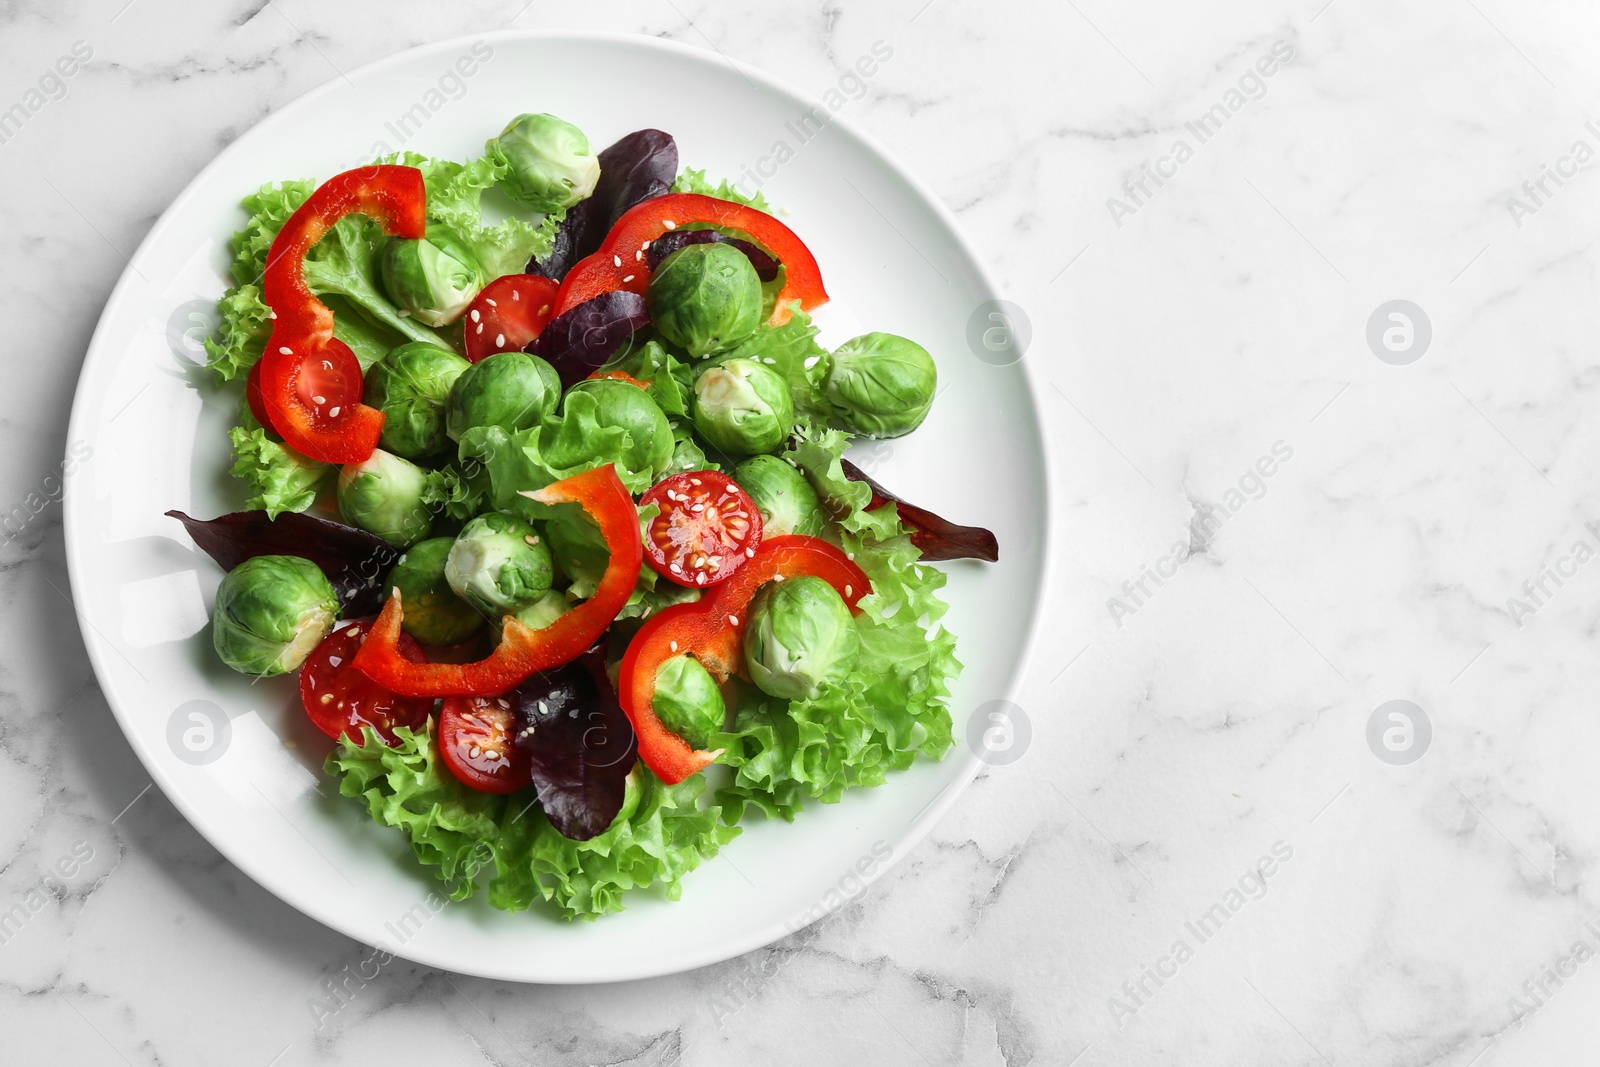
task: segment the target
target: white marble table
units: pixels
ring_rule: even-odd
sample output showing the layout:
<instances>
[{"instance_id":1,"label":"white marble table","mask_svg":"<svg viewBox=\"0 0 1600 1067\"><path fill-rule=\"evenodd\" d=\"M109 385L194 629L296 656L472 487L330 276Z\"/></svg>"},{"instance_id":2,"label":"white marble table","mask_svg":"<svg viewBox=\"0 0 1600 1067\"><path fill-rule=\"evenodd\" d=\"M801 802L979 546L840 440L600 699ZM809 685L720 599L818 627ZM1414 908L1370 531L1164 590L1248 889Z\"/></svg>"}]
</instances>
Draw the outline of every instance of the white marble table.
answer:
<instances>
[{"instance_id":1,"label":"white marble table","mask_svg":"<svg viewBox=\"0 0 1600 1067\"><path fill-rule=\"evenodd\" d=\"M1599 1014L1600 563L1596 254L1600 201L1600 19L1582 2L1115 4L1107 0L724 5L669 0L606 5L242 2L20 0L0 7L0 110L23 105L0 136L0 295L9 386L0 393L0 511L0 911L48 898L0 943L0 1061L83 1064L693 1063L1522 1065L1592 1061ZM69 402L90 331L127 254L199 167L262 116L332 76L415 43L495 28L558 26L635 30L726 51L821 97L879 40L895 53L846 111L925 177L956 212L1033 322L1032 370L1049 420L1057 542L1047 637L1021 691L1034 734L1024 758L984 775L934 834L861 900L775 948L694 973L613 988L519 988L392 962L320 1024L308 1004L371 954L281 904L220 858L149 784L98 693L67 598L58 501ZM1392 299L1416 305L1406 322L1368 319ZM1412 701L1409 720L1370 719L1389 700Z\"/></svg>"}]
</instances>

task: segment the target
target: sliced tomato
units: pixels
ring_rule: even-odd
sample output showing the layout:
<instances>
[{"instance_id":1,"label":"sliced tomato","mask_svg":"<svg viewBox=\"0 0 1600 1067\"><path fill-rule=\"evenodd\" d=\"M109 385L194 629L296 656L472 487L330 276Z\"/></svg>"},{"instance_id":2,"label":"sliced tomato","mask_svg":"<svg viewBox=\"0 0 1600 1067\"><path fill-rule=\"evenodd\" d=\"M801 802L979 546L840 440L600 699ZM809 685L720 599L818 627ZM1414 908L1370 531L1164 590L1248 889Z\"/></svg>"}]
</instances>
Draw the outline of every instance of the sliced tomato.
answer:
<instances>
[{"instance_id":1,"label":"sliced tomato","mask_svg":"<svg viewBox=\"0 0 1600 1067\"><path fill-rule=\"evenodd\" d=\"M473 363L503 351L522 350L539 335L550 320L559 286L552 280L538 275L518 274L504 276L491 283L475 298L462 322L465 357Z\"/></svg>"},{"instance_id":2,"label":"sliced tomato","mask_svg":"<svg viewBox=\"0 0 1600 1067\"><path fill-rule=\"evenodd\" d=\"M525 750L513 743L519 719L509 696L453 696L444 699L439 726L438 743L444 764L459 781L476 791L498 794L511 793L526 787L532 782L532 763Z\"/></svg>"},{"instance_id":3,"label":"sliced tomato","mask_svg":"<svg viewBox=\"0 0 1600 1067\"><path fill-rule=\"evenodd\" d=\"M363 741L362 726L372 726L387 743L395 743L394 727L404 726L416 732L422 729L432 709L433 699L397 696L350 665L369 632L371 619L357 621L333 631L317 647L303 665L299 683L301 699L308 716L321 732L332 738L346 737L360 745ZM401 637L400 653L412 662L427 662L420 646L408 636Z\"/></svg>"},{"instance_id":4,"label":"sliced tomato","mask_svg":"<svg viewBox=\"0 0 1600 1067\"><path fill-rule=\"evenodd\" d=\"M752 556L761 542L762 524L759 510L743 489L723 473L703 470L678 473L656 484L641 497L641 505L657 504L659 512L650 522L644 538L645 558L654 570L673 582L691 588L703 588L728 579Z\"/></svg>"}]
</instances>

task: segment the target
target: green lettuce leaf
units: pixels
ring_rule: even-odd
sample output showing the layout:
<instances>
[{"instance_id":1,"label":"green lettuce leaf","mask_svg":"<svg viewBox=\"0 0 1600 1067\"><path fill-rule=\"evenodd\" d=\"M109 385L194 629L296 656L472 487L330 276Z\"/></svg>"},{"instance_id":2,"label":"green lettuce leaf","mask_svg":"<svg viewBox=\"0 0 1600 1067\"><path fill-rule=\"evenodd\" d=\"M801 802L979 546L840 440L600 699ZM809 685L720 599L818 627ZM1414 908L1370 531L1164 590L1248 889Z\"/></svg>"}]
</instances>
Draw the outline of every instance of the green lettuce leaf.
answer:
<instances>
[{"instance_id":1,"label":"green lettuce leaf","mask_svg":"<svg viewBox=\"0 0 1600 1067\"><path fill-rule=\"evenodd\" d=\"M343 738L326 760L324 771L338 779L341 795L362 798L374 822L406 832L415 856L446 885L451 900L462 900L476 894L476 874L492 863L499 822L507 806L507 798L468 789L444 768L432 735L432 720L421 735L401 726L394 729L398 744L388 748L370 727L364 728L364 744L356 745Z\"/></svg>"},{"instance_id":2,"label":"green lettuce leaf","mask_svg":"<svg viewBox=\"0 0 1600 1067\"><path fill-rule=\"evenodd\" d=\"M381 161L415 167L422 171L428 194L428 219L448 226L473 246L489 280L509 274L523 273L530 259L549 255L564 212L540 217L535 223L512 215L492 226L484 220L482 196L504 176L508 167L486 156L465 164L405 152L388 157Z\"/></svg>"},{"instance_id":3,"label":"green lettuce leaf","mask_svg":"<svg viewBox=\"0 0 1600 1067\"><path fill-rule=\"evenodd\" d=\"M531 789L508 797L479 793L460 784L441 763L431 724L422 733L396 728L397 745L387 748L368 728L363 746L341 741L327 760L324 769L338 780L341 794L362 799L375 823L404 831L418 860L443 882L451 899L464 900L476 894L479 873L493 868L487 891L490 905L515 912L545 901L564 918L590 920L622 909L625 891L660 884L672 900L681 896L680 879L738 835L738 829L724 823L716 806L699 804L705 785L701 776L667 787L641 766L634 769L640 797L636 809L590 841L575 842L558 834L543 815Z\"/></svg>"},{"instance_id":4,"label":"green lettuce leaf","mask_svg":"<svg viewBox=\"0 0 1600 1067\"><path fill-rule=\"evenodd\" d=\"M735 769L734 783L717 794L728 818L737 821L751 804L769 815L792 820L808 800L836 803L847 787L881 785L888 771L907 768L918 755L941 759L953 743L949 705L950 685L959 673L954 636L938 624L947 607L937 595L947 578L939 569L917 562L920 555L890 504L871 513L858 511L845 516L839 536L843 546L873 582L873 592L859 601L862 612L855 621L862 643L858 664L842 682L824 687L815 698L787 702L767 696L752 686L740 684L733 726L714 743L729 750L723 761Z\"/></svg>"},{"instance_id":5,"label":"green lettuce leaf","mask_svg":"<svg viewBox=\"0 0 1600 1067\"><path fill-rule=\"evenodd\" d=\"M262 299L261 289L255 284L241 284L227 290L217 304L220 321L215 337L207 337L203 343L208 356L207 365L223 383L248 372L260 358L271 332L270 310Z\"/></svg>"},{"instance_id":6,"label":"green lettuce leaf","mask_svg":"<svg viewBox=\"0 0 1600 1067\"><path fill-rule=\"evenodd\" d=\"M269 435L246 410L241 413L241 424L228 430L234 458L230 473L244 481L250 494L245 506L250 509L264 509L274 520L280 513L304 511L312 506L319 494L330 487L338 469L334 466L309 459Z\"/></svg>"},{"instance_id":7,"label":"green lettuce leaf","mask_svg":"<svg viewBox=\"0 0 1600 1067\"><path fill-rule=\"evenodd\" d=\"M773 208L759 191L748 196L740 192L735 185L724 180L714 183L707 178L704 169L684 168L672 186L673 193L695 193L744 204L764 212L771 213Z\"/></svg>"},{"instance_id":8,"label":"green lettuce leaf","mask_svg":"<svg viewBox=\"0 0 1600 1067\"><path fill-rule=\"evenodd\" d=\"M622 898L626 891L661 883L669 900L681 898L681 878L711 857L739 833L738 827L722 822L717 806L700 807L699 800L705 788L704 776L696 775L677 785L668 787L641 765L635 768L640 792L637 810L591 840L575 842L555 832L541 811L534 809L519 817L509 806L493 844L496 874L488 889L490 904L507 911L523 910L540 900L554 904L563 918L589 920L623 909Z\"/></svg>"}]
</instances>

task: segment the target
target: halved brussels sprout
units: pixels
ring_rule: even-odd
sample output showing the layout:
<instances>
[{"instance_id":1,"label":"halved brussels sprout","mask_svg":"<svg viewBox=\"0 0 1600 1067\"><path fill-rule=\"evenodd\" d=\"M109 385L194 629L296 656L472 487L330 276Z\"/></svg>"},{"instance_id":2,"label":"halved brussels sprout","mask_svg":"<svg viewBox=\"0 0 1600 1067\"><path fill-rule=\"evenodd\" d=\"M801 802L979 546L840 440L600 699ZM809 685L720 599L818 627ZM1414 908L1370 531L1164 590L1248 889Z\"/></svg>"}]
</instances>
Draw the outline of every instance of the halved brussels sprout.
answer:
<instances>
[{"instance_id":1,"label":"halved brussels sprout","mask_svg":"<svg viewBox=\"0 0 1600 1067\"><path fill-rule=\"evenodd\" d=\"M380 270L385 289L393 300L415 319L433 327L445 326L459 320L488 281L473 248L451 229L440 224L428 224L425 238L419 240L391 238L384 248Z\"/></svg>"},{"instance_id":2,"label":"halved brussels sprout","mask_svg":"<svg viewBox=\"0 0 1600 1067\"><path fill-rule=\"evenodd\" d=\"M762 318L763 298L760 279L746 255L728 244L702 244L685 247L665 257L649 280L646 296L650 319L661 335L698 359L733 346L755 332Z\"/></svg>"},{"instance_id":3,"label":"halved brussels sprout","mask_svg":"<svg viewBox=\"0 0 1600 1067\"><path fill-rule=\"evenodd\" d=\"M671 427L664 413L646 391L633 384L615 379L590 379L576 383L568 392L562 408L574 394L588 394L596 400L595 420L602 428L616 426L628 431L631 442L622 458L632 472L650 473L652 480L667 470L672 458L674 442Z\"/></svg>"},{"instance_id":4,"label":"halved brussels sprout","mask_svg":"<svg viewBox=\"0 0 1600 1067\"><path fill-rule=\"evenodd\" d=\"M758 454L739 464L733 472L733 478L755 502L762 517L763 537L797 534L816 537L823 533L825 517L816 491L802 473L778 456Z\"/></svg>"},{"instance_id":5,"label":"halved brussels sprout","mask_svg":"<svg viewBox=\"0 0 1600 1067\"><path fill-rule=\"evenodd\" d=\"M665 726L697 749L707 748L712 736L723 729L726 715L725 703L713 677L696 659L687 655L679 655L665 661L658 670L652 704L657 715Z\"/></svg>"},{"instance_id":6,"label":"halved brussels sprout","mask_svg":"<svg viewBox=\"0 0 1600 1067\"><path fill-rule=\"evenodd\" d=\"M339 616L339 601L331 584L317 564L297 556L265 555L245 560L226 575L217 589L213 619L213 645L218 656L230 669L257 676L279 675L297 669L328 633Z\"/></svg>"},{"instance_id":7,"label":"halved brussels sprout","mask_svg":"<svg viewBox=\"0 0 1600 1067\"><path fill-rule=\"evenodd\" d=\"M507 351L490 356L470 366L456 380L450 392L447 405L446 431L449 438L457 442L468 429L481 426L498 426L510 433L531 427L556 410L560 395L560 379L554 368L540 357L520 351Z\"/></svg>"},{"instance_id":8,"label":"halved brussels sprout","mask_svg":"<svg viewBox=\"0 0 1600 1067\"><path fill-rule=\"evenodd\" d=\"M366 373L364 402L384 412L385 420L380 441L386 450L408 459L417 459L439 452L447 442L445 427L448 400L454 381L472 365L453 352L425 342L413 342L396 347Z\"/></svg>"},{"instance_id":9,"label":"halved brussels sprout","mask_svg":"<svg viewBox=\"0 0 1600 1067\"><path fill-rule=\"evenodd\" d=\"M848 606L828 582L812 575L767 583L750 604L742 648L751 679L765 694L784 699L805 699L815 696L824 684L840 680L852 670L858 658L860 640Z\"/></svg>"},{"instance_id":10,"label":"halved brussels sprout","mask_svg":"<svg viewBox=\"0 0 1600 1067\"><path fill-rule=\"evenodd\" d=\"M575 126L552 114L521 114L507 126L498 137L486 143L486 155L508 168L498 185L514 202L532 211L550 213L570 207L591 195L600 177L599 161L586 136Z\"/></svg>"},{"instance_id":11,"label":"halved brussels sprout","mask_svg":"<svg viewBox=\"0 0 1600 1067\"><path fill-rule=\"evenodd\" d=\"M446 562L454 542L453 538L441 537L423 541L413 546L402 555L390 573L387 585L400 591L403 611L403 630L425 647L454 645L466 640L479 631L484 620L478 611L455 594L445 576Z\"/></svg>"},{"instance_id":12,"label":"halved brussels sprout","mask_svg":"<svg viewBox=\"0 0 1600 1067\"><path fill-rule=\"evenodd\" d=\"M491 619L515 613L535 603L551 589L553 575L550 551L531 525L519 517L493 511L471 520L457 536L448 554L444 575L453 591Z\"/></svg>"},{"instance_id":13,"label":"halved brussels sprout","mask_svg":"<svg viewBox=\"0 0 1600 1067\"><path fill-rule=\"evenodd\" d=\"M357 464L347 464L341 469L337 490L338 507L345 520L398 546L405 547L425 538L432 528L433 512L423 500L427 482L426 472L412 462L378 448L367 460Z\"/></svg>"},{"instance_id":14,"label":"halved brussels sprout","mask_svg":"<svg viewBox=\"0 0 1600 1067\"><path fill-rule=\"evenodd\" d=\"M937 391L937 371L932 356L918 344L898 335L874 332L846 341L827 358L827 372L822 384L825 396L837 409L841 421L852 433L881 438L899 436L910 432L923 422Z\"/></svg>"},{"instance_id":15,"label":"halved brussels sprout","mask_svg":"<svg viewBox=\"0 0 1600 1067\"><path fill-rule=\"evenodd\" d=\"M794 410L792 395L785 380L768 366L741 357L710 367L701 373L695 383L694 421L696 428L707 441L728 453L750 455L774 452L786 442L793 430Z\"/></svg>"}]
</instances>

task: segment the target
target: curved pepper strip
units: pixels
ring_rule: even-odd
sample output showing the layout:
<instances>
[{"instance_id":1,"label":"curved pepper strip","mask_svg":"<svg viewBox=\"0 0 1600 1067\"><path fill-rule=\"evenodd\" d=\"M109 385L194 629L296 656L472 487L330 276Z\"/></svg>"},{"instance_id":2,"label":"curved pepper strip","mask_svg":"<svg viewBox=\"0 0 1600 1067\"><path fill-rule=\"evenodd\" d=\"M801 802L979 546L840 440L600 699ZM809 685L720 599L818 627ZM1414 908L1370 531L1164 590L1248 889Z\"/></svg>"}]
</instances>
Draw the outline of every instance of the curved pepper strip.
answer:
<instances>
[{"instance_id":1,"label":"curved pepper strip","mask_svg":"<svg viewBox=\"0 0 1600 1067\"><path fill-rule=\"evenodd\" d=\"M649 243L677 227L690 224L705 224L747 233L785 266L785 282L771 320L774 325L786 322L791 314L789 304L797 300L806 312L829 301L815 257L794 232L771 215L737 203L698 194L668 194L641 202L624 214L612 228L598 251L574 265L563 281L554 310L556 315L606 292L623 289L643 295L652 273L642 253Z\"/></svg>"},{"instance_id":2,"label":"curved pepper strip","mask_svg":"<svg viewBox=\"0 0 1600 1067\"><path fill-rule=\"evenodd\" d=\"M263 299L273 312L273 330L259 365L259 389L263 410L287 444L310 459L339 464L364 461L377 446L384 418L380 411L359 402L362 380L360 365L353 352L333 335L334 314L311 291L304 278L304 257L331 228L349 213L365 214L377 221L386 233L403 238L423 238L426 228L426 192L420 170L401 166L371 166L338 174L326 181L294 212L273 241L263 278ZM353 396L344 402L319 403L300 382L307 367L321 363L318 377Z\"/></svg>"},{"instance_id":3,"label":"curved pepper strip","mask_svg":"<svg viewBox=\"0 0 1600 1067\"><path fill-rule=\"evenodd\" d=\"M822 539L798 535L788 535L764 540L755 554L729 578L708 588L702 600L665 609L644 624L630 643L619 670L618 695L638 738L639 757L666 784L676 784L704 769L721 755L723 750L696 750L663 724L652 707L657 673L666 661L680 654L692 654L720 683L742 667L742 642L748 606L762 585L778 577L816 576L828 581L843 598L853 614L859 614L858 601L871 590L869 578L839 549Z\"/></svg>"},{"instance_id":4,"label":"curved pepper strip","mask_svg":"<svg viewBox=\"0 0 1600 1067\"><path fill-rule=\"evenodd\" d=\"M627 602L637 584L642 558L641 532L633 499L610 464L562 480L526 496L545 504L577 503L596 521L611 555L594 595L540 630L531 629L509 614L502 619L502 639L489 657L469 664L414 663L404 658L398 648L404 611L398 589L393 592L352 664L377 683L397 694L407 696L489 696L507 692L535 673L567 664L594 645Z\"/></svg>"}]
</instances>

